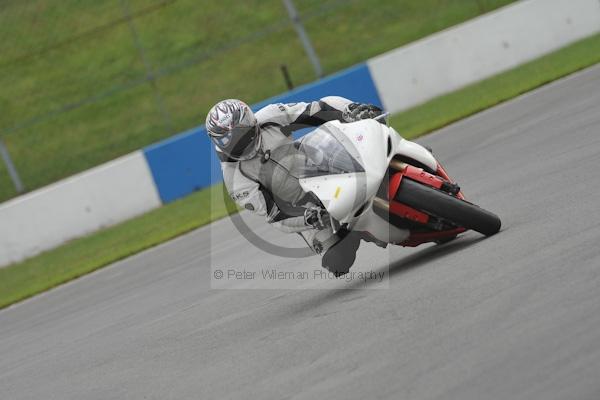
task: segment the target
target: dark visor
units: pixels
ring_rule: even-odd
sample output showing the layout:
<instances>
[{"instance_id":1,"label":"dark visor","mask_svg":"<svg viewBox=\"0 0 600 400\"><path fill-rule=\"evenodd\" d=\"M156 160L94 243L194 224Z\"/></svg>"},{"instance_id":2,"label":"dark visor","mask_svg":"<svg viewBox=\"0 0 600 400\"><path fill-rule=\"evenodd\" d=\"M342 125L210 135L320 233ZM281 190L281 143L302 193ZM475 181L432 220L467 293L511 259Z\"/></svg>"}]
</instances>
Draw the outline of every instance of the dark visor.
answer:
<instances>
[{"instance_id":1,"label":"dark visor","mask_svg":"<svg viewBox=\"0 0 600 400\"><path fill-rule=\"evenodd\" d=\"M237 159L246 155L255 150L255 143L257 136L256 127L236 127L226 137L213 140L220 149L227 155L232 158Z\"/></svg>"}]
</instances>

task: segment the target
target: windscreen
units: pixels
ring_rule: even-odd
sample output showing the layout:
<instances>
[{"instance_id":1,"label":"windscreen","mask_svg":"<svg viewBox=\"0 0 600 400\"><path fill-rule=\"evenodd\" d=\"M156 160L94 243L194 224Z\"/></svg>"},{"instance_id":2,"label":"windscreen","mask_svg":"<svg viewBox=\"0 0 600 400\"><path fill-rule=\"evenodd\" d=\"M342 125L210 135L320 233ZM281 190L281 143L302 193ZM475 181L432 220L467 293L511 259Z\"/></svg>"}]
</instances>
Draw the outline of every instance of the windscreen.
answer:
<instances>
[{"instance_id":1,"label":"windscreen","mask_svg":"<svg viewBox=\"0 0 600 400\"><path fill-rule=\"evenodd\" d=\"M298 152L304 155L302 163L295 163L293 174L299 178L305 178L324 175L329 175L360 172L365 172L362 167L348 152L344 147L333 135L322 129L317 129L294 142L294 146L297 148Z\"/></svg>"}]
</instances>

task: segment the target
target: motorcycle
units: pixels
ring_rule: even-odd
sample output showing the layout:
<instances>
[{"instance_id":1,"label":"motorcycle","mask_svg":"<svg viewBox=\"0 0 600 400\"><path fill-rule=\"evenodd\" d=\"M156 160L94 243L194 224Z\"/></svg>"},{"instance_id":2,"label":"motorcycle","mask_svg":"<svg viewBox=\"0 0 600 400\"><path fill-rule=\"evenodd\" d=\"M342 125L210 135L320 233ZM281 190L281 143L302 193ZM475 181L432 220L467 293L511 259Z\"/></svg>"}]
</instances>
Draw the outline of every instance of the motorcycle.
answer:
<instances>
[{"instance_id":1,"label":"motorcycle","mask_svg":"<svg viewBox=\"0 0 600 400\"><path fill-rule=\"evenodd\" d=\"M294 142L294 161L289 172L297 178L303 192L308 193L328 212L333 233L359 232L362 239L384 247L389 244L412 247L431 242L442 243L452 240L467 230L473 230L489 237L500 230L501 222L498 216L466 200L461 188L449 176L446 171L429 150L414 142L404 139L385 122L386 114L374 119L366 119L351 123L329 122Z\"/></svg>"}]
</instances>

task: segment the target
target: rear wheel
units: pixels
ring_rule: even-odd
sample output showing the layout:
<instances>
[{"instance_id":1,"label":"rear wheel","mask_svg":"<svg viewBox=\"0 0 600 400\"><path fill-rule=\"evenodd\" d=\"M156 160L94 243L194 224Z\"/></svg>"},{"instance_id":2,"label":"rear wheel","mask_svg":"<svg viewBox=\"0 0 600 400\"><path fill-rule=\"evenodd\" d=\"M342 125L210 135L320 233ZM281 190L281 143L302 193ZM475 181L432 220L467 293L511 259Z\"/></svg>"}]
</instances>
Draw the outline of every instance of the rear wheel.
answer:
<instances>
[{"instance_id":1,"label":"rear wheel","mask_svg":"<svg viewBox=\"0 0 600 400\"><path fill-rule=\"evenodd\" d=\"M499 231L501 226L501 222L498 216L473 204L459 199L437 189L422 184L407 178L403 178L395 197L397 201L435 216L454 223L459 226L469 229L474 230L487 236L493 235Z\"/></svg>"}]
</instances>

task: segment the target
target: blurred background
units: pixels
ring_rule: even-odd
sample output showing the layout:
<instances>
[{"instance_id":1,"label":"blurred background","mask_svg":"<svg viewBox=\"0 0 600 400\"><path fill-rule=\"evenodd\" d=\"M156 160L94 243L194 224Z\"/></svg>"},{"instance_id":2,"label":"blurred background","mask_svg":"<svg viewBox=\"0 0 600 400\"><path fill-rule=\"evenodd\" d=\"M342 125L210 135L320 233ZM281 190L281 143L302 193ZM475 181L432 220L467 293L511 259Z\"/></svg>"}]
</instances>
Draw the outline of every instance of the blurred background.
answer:
<instances>
[{"instance_id":1,"label":"blurred background","mask_svg":"<svg viewBox=\"0 0 600 400\"><path fill-rule=\"evenodd\" d=\"M219 99L236 97L251 104L288 90L280 65L287 66L292 83L297 86L319 78L304 49L282 0L225 1L163 0L2 0L0 4L0 139L11 158L22 183L22 191L29 191L125 154L202 123L209 107ZM505 5L514 0L389 0L376 2L355 0L293 0L302 24L306 30L326 75L362 61L368 58ZM18 195L17 189L3 161L0 165L0 202Z\"/></svg>"}]
</instances>

